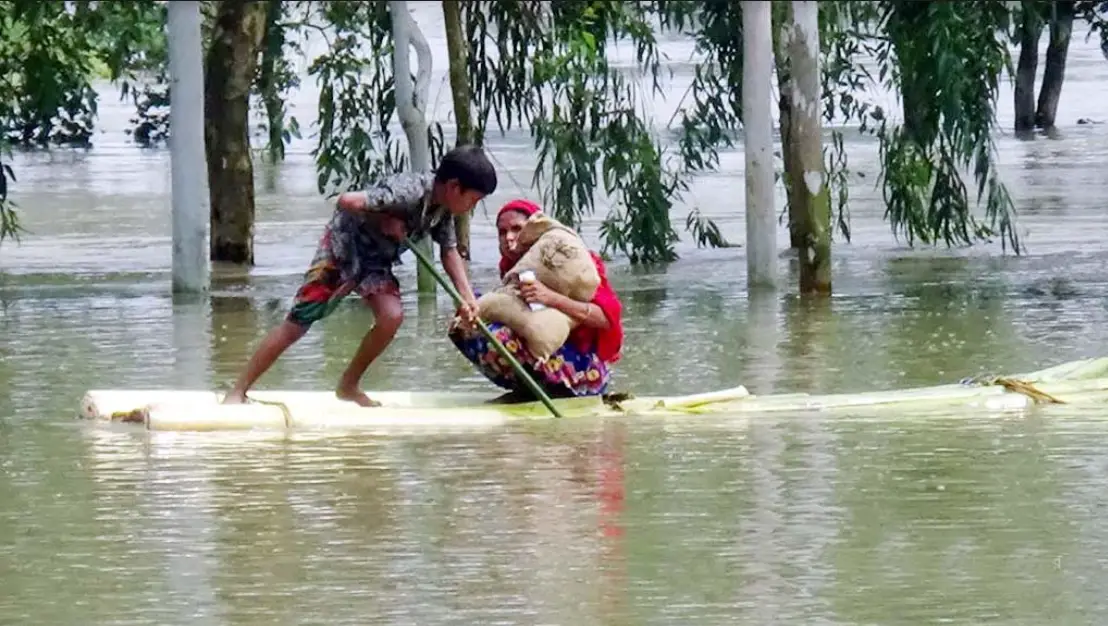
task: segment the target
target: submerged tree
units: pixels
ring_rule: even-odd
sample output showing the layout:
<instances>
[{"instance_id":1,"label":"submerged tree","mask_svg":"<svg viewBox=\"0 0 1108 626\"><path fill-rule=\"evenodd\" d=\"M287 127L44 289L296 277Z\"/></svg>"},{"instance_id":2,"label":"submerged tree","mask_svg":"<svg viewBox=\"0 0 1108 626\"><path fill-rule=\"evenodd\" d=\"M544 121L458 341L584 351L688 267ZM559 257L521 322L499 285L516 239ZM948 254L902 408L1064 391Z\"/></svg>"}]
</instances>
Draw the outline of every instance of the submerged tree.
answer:
<instances>
[{"instance_id":1,"label":"submerged tree","mask_svg":"<svg viewBox=\"0 0 1108 626\"><path fill-rule=\"evenodd\" d=\"M1088 24L1088 36L1099 35L1103 55L1108 59L1108 3L1101 0L1085 0L1049 2L1045 0L1022 0L1014 10L1014 39L1020 49L1015 78L1015 132L1026 133L1036 128L1049 129L1054 127L1064 79L1070 41L1072 37L1075 19ZM1039 57L1039 43L1044 28L1049 33L1042 83L1036 100L1035 86Z\"/></svg>"},{"instance_id":2,"label":"submerged tree","mask_svg":"<svg viewBox=\"0 0 1108 626\"><path fill-rule=\"evenodd\" d=\"M453 103L453 111L456 128L456 145L464 145L479 142L473 127L472 102L473 97L467 70L469 53L462 21L460 3L456 0L441 0L449 63L448 71ZM455 224L459 252L463 259L470 260L470 234L471 214L457 216Z\"/></svg>"},{"instance_id":3,"label":"submerged tree","mask_svg":"<svg viewBox=\"0 0 1108 626\"><path fill-rule=\"evenodd\" d=\"M662 26L694 38L698 53L706 60L696 65L693 83L679 114L681 125L678 142L684 166L692 174L713 170L718 166L720 148L733 148L735 134L742 125L742 33L741 4L713 0L698 3L658 2ZM855 94L870 81L858 60L862 47L852 24L874 18L872 3L851 2L829 3L819 3L820 44L824 61L821 73L822 122L855 122L866 128L873 107ZM778 0L773 3L775 58L778 88L779 132L781 137L782 179L787 195L786 209L792 247L799 250L806 238L802 231L801 201L796 197L802 188L793 181L799 179L791 123L793 112L789 51L780 35L789 12L790 2ZM831 128L831 145L824 148L825 168L829 190L833 195L838 228L849 241L850 232L847 217L849 171L842 130Z\"/></svg>"},{"instance_id":4,"label":"submerged tree","mask_svg":"<svg viewBox=\"0 0 1108 626\"><path fill-rule=\"evenodd\" d=\"M1073 1L1047 2L1040 0L1021 0L1018 9L1018 41L1020 49L1015 82L1015 131L1024 132L1037 128L1049 129L1053 127L1061 94L1069 45L1077 3ZM1038 46L1044 26L1049 26L1049 36L1043 78L1037 101L1035 97L1035 86L1039 54Z\"/></svg>"},{"instance_id":5,"label":"submerged tree","mask_svg":"<svg viewBox=\"0 0 1108 626\"><path fill-rule=\"evenodd\" d=\"M799 235L799 290L801 294L830 294L832 285L831 266L831 212L829 192L824 171L821 120L822 106L820 72L820 53L817 3L813 0L799 1L793 0L789 18L782 30L781 39L788 52L790 103L790 150L795 168L793 200L800 204L793 214L799 223L796 230Z\"/></svg>"},{"instance_id":6,"label":"submerged tree","mask_svg":"<svg viewBox=\"0 0 1108 626\"><path fill-rule=\"evenodd\" d=\"M219 5L206 55L204 95L205 109L205 137L210 203L210 260L249 265L254 264L253 233L255 210L254 173L249 134L250 97L266 25L266 3L243 0L223 0Z\"/></svg>"},{"instance_id":7,"label":"submerged tree","mask_svg":"<svg viewBox=\"0 0 1108 626\"><path fill-rule=\"evenodd\" d=\"M502 131L521 127L531 134L540 161L533 179L556 217L575 225L594 210L598 189L614 206L601 225L606 250L623 251L633 262L672 261L678 234L670 216L694 175L717 167L718 149L729 144L742 123L741 2L658 0L648 2L484 0L459 4L471 95L454 94L472 105L473 141L481 142L492 126ZM876 2L819 2L820 45L823 55L823 123L855 125L880 140L882 160L881 182L893 231L914 241L966 244L998 234L1019 251L1011 220L1011 202L996 175L990 134L995 124L996 83L1008 60L1002 40L1012 8L999 0L970 3L884 0ZM328 49L311 62L309 76L320 84L318 143L314 152L320 192L331 193L362 186L379 176L408 166L399 136L395 136L396 100L388 3L273 1L265 2L264 36L252 87L265 113L269 156L277 161L296 127L283 102L297 81L290 62L307 34L325 37ZM75 3L71 13L57 3L0 2L0 77L18 97L0 105L0 119L9 142L32 146L48 135L88 141L94 114L89 80L98 62L138 105L135 141L157 142L166 132L158 111L168 99L158 75L164 67L164 4L146 0L122 3ZM658 24L693 37L702 56L675 144L663 140L649 122L643 101L662 90L663 70L656 38ZM785 89L780 103L784 180L789 195L791 240L799 248L804 240L796 195L802 178L793 150L794 105ZM823 153L826 184L834 200L839 230L850 238L846 213L849 169L840 131L834 129ZM902 96L905 122L897 126L858 89L874 81ZM685 222L699 244L726 245L717 228L693 209ZM630 44L634 52L633 68L615 68L609 57L616 44ZM963 172L970 169L987 219L976 218ZM433 123L428 130L432 164L441 153L442 127ZM788 54L777 54L778 84L787 85L792 71ZM214 33L219 30L216 10L230 6L210 2ZM8 172L1 168L0 198L6 198ZM872 75L861 60L868 54L877 60ZM1098 3L1076 2L1075 13L1085 20L1083 7Z\"/></svg>"},{"instance_id":8,"label":"submerged tree","mask_svg":"<svg viewBox=\"0 0 1108 626\"><path fill-rule=\"evenodd\" d=\"M428 134L429 127L426 115L432 60L430 48L424 35L410 14L407 0L391 0L389 4L393 42L393 76L398 117L407 138L411 168L416 171L431 172L430 140ZM434 292L437 284L425 266L419 265L417 269L417 287L420 292ZM421 248L425 256L431 255L431 241L426 238L412 244ZM416 52L417 62L416 75L413 81L410 52L413 48Z\"/></svg>"},{"instance_id":9,"label":"submerged tree","mask_svg":"<svg viewBox=\"0 0 1108 626\"><path fill-rule=\"evenodd\" d=\"M98 75L105 75L127 87L128 79L147 68L151 62L165 63L165 6L150 0L110 3L67 3L13 0L0 3L0 93L5 94L0 100L0 240L18 237L22 227L10 197L11 183L16 180L10 164L10 148L86 147L90 145L95 124L98 96L91 83Z\"/></svg>"},{"instance_id":10,"label":"submerged tree","mask_svg":"<svg viewBox=\"0 0 1108 626\"><path fill-rule=\"evenodd\" d=\"M502 132L515 128L528 128L539 157L532 182L542 190L544 202L558 219L574 226L594 211L597 190L610 197L613 206L600 228L605 250L621 251L635 264L675 260L674 244L678 237L669 215L687 187L679 154L664 147L648 119L643 100L662 91L662 59L656 40L657 3L631 3L602 1L549 3L494 0L466 4L465 21L472 48L470 63L478 135L486 133L491 122ZM724 244L717 227L694 210L685 223L699 243ZM635 67L629 71L611 66L609 51L622 42L634 48ZM693 3L681 2L672 10L686 12Z\"/></svg>"},{"instance_id":11,"label":"submerged tree","mask_svg":"<svg viewBox=\"0 0 1108 626\"><path fill-rule=\"evenodd\" d=\"M1021 247L1014 225L1014 205L997 172L993 135L996 125L995 109L1001 73L1010 65L1009 51L1001 34L1008 29L1009 8L1004 0L986 0L968 4L933 1L889 0L880 4L879 36L872 37L868 46L882 68L883 86L901 95L904 123L897 127L884 118L875 131L881 143L883 189L889 218L895 230L910 241L968 243L1000 235L1003 248L1009 245L1018 253ZM973 172L977 203L984 202L987 224L973 214L973 201L961 174L967 169Z\"/></svg>"}]
</instances>

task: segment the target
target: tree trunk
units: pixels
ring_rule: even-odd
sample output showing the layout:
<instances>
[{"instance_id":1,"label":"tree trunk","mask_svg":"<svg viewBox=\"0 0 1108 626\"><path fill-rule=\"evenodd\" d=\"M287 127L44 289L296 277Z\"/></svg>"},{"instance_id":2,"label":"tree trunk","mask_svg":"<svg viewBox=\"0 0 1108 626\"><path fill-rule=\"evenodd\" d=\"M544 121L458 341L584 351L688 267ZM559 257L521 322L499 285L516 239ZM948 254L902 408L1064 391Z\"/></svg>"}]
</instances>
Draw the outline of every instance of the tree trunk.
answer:
<instances>
[{"instance_id":1,"label":"tree trunk","mask_svg":"<svg viewBox=\"0 0 1108 626\"><path fill-rule=\"evenodd\" d=\"M749 0L743 4L742 14L743 30L743 86L742 95L746 193L745 214L747 249L747 288L776 287L776 229L774 207L774 177L772 147L772 122L771 117L773 58L771 3L767 0Z\"/></svg>"},{"instance_id":2,"label":"tree trunk","mask_svg":"<svg viewBox=\"0 0 1108 626\"><path fill-rule=\"evenodd\" d=\"M426 39L410 15L407 0L390 0L389 5L392 21L393 49L393 69L397 113L408 140L411 170L419 172L429 172L431 167L428 125L425 115L432 61L430 49ZM436 282L428 270L420 263L417 267L417 288L420 293L435 293ZM429 236L413 244L430 257L433 250ZM411 73L410 51L414 46L417 57L417 76L413 85Z\"/></svg>"},{"instance_id":3,"label":"tree trunk","mask_svg":"<svg viewBox=\"0 0 1108 626\"><path fill-rule=\"evenodd\" d=\"M801 219L799 215L802 204L798 197L800 188L792 182L797 178L797 170L795 148L791 133L791 120L793 113L788 56L786 29L791 11L788 3L775 3L773 9L781 11L774 16L774 30L775 64L777 76L778 90L779 127L783 170L782 181L786 191L790 248L798 251L803 245L803 237L800 230Z\"/></svg>"},{"instance_id":4,"label":"tree trunk","mask_svg":"<svg viewBox=\"0 0 1108 626\"><path fill-rule=\"evenodd\" d=\"M247 265L254 265L253 232L255 209L255 196L252 159L249 137L249 99L265 28L267 3L242 0L223 0L220 4L207 56L204 90L205 135L210 189L211 220L210 260Z\"/></svg>"},{"instance_id":5,"label":"tree trunk","mask_svg":"<svg viewBox=\"0 0 1108 626\"><path fill-rule=\"evenodd\" d=\"M1036 126L1043 129L1050 129L1054 126L1064 78L1070 40L1072 33L1075 6L1073 1L1053 2L1054 13L1050 22L1050 39L1046 53L1043 82L1040 90L1035 118Z\"/></svg>"},{"instance_id":6,"label":"tree trunk","mask_svg":"<svg viewBox=\"0 0 1108 626\"><path fill-rule=\"evenodd\" d=\"M1014 99L1015 122L1014 129L1017 133L1031 131L1035 125L1035 87L1038 59L1038 43L1040 39L1043 25L1040 14L1032 2L1025 0L1023 4L1020 32L1020 52L1017 69Z\"/></svg>"},{"instance_id":7,"label":"tree trunk","mask_svg":"<svg viewBox=\"0 0 1108 626\"><path fill-rule=\"evenodd\" d=\"M460 4L459 0L443 0L442 4L449 64L449 77L453 99L454 114L456 122L456 146L480 142L474 134L471 106L472 96L467 67L468 46L466 42L462 24ZM464 259L469 261L471 257L470 246L470 232L471 214L456 216L455 226L459 252Z\"/></svg>"},{"instance_id":8,"label":"tree trunk","mask_svg":"<svg viewBox=\"0 0 1108 626\"><path fill-rule=\"evenodd\" d=\"M801 295L830 295L832 286L831 265L831 216L829 191L826 183L822 151L820 57L818 18L818 3L814 0L792 0L792 17L785 35L789 51L793 113L791 128L791 141L795 146L798 170L796 180L801 208L798 214L801 220L799 225L803 242L798 251L800 290Z\"/></svg>"},{"instance_id":9,"label":"tree trunk","mask_svg":"<svg viewBox=\"0 0 1108 626\"><path fill-rule=\"evenodd\" d=\"M204 197L206 180L205 169L203 103L203 57L200 3L195 1L177 1L169 4L167 26L171 107L170 114L170 144L172 191L172 292L178 293L200 294L209 288L209 265L204 254L206 231Z\"/></svg>"},{"instance_id":10,"label":"tree trunk","mask_svg":"<svg viewBox=\"0 0 1108 626\"><path fill-rule=\"evenodd\" d=\"M904 122L902 127L906 135L919 146L932 146L936 138L935 129L940 127L939 121L940 115L938 108L933 105L935 89L931 76L921 73L901 60L902 55L934 57L934 53L929 47L919 46L914 42L906 45L901 41L901 47L896 47L897 63L900 74L900 92ZM900 33L915 32L924 27L930 18L928 14L930 1L918 0L898 0L892 4L893 8L887 28L894 29Z\"/></svg>"}]
</instances>

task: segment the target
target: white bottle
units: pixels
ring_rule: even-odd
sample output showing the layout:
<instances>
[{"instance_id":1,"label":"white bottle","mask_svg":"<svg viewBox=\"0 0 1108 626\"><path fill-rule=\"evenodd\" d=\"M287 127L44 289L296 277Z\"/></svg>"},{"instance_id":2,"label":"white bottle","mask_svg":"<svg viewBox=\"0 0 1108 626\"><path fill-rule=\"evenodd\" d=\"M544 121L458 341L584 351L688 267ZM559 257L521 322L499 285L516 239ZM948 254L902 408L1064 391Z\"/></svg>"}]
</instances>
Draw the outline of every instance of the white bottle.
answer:
<instances>
[{"instance_id":1,"label":"white bottle","mask_svg":"<svg viewBox=\"0 0 1108 626\"><path fill-rule=\"evenodd\" d=\"M520 272L518 276L520 283L531 283L535 281L536 277L534 271L530 270L526 270L521 272ZM532 311L537 311L547 308L543 304L535 302L533 303L528 303L528 305Z\"/></svg>"}]
</instances>

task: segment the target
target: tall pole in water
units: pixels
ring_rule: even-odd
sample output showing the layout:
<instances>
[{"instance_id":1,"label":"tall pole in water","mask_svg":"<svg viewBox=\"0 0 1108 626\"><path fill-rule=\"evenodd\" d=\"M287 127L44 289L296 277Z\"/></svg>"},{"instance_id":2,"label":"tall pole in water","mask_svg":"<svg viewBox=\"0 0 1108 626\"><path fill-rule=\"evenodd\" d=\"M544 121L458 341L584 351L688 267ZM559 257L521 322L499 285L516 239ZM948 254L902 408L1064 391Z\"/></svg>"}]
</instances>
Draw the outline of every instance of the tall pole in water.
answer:
<instances>
[{"instance_id":1,"label":"tall pole in water","mask_svg":"<svg viewBox=\"0 0 1108 626\"><path fill-rule=\"evenodd\" d=\"M172 288L174 293L202 293L209 288L209 270L207 232L209 225L208 186L203 128L204 104L200 1L192 0L176 0L168 3L167 29L171 99L170 126L172 241Z\"/></svg>"},{"instance_id":2,"label":"tall pole in water","mask_svg":"<svg viewBox=\"0 0 1108 626\"><path fill-rule=\"evenodd\" d=\"M767 0L755 0L742 2L743 42L743 84L742 97L745 165L745 214L747 249L747 289L776 287L777 279L776 248L776 218L774 208L774 169L772 149L772 120L771 116L773 57L771 3Z\"/></svg>"}]
</instances>

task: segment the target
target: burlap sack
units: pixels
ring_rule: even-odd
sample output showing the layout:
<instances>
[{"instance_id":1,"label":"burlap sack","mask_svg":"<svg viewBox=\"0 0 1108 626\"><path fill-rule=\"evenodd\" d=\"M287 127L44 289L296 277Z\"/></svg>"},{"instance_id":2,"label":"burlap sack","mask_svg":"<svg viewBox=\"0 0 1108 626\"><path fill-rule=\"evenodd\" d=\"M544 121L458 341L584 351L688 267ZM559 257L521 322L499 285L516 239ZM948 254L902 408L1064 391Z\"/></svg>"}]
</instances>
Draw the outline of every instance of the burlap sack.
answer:
<instances>
[{"instance_id":1,"label":"burlap sack","mask_svg":"<svg viewBox=\"0 0 1108 626\"><path fill-rule=\"evenodd\" d=\"M587 247L577 232L538 212L528 219L519 235L516 246L526 251L513 268L506 273L504 279L505 285L517 279L520 272L533 270L538 281L554 291L578 301L587 302L593 298L600 283L600 277Z\"/></svg>"},{"instance_id":2,"label":"burlap sack","mask_svg":"<svg viewBox=\"0 0 1108 626\"><path fill-rule=\"evenodd\" d=\"M536 358L545 359L562 346L576 324L574 320L560 311L549 307L533 312L520 295L518 277L522 271L533 270L537 280L556 292L579 301L588 301L592 299L600 282L599 274L584 242L577 233L541 213L530 217L521 232L517 245L526 251L514 267L505 274L502 286L478 299L479 314L484 320L503 324L514 331Z\"/></svg>"},{"instance_id":3,"label":"burlap sack","mask_svg":"<svg viewBox=\"0 0 1108 626\"><path fill-rule=\"evenodd\" d=\"M479 313L480 317L488 322L498 322L513 330L534 356L540 360L548 358L564 344L575 324L572 318L557 310L549 307L533 312L519 295L518 287L512 286L502 286L496 290L483 295L478 299Z\"/></svg>"}]
</instances>

